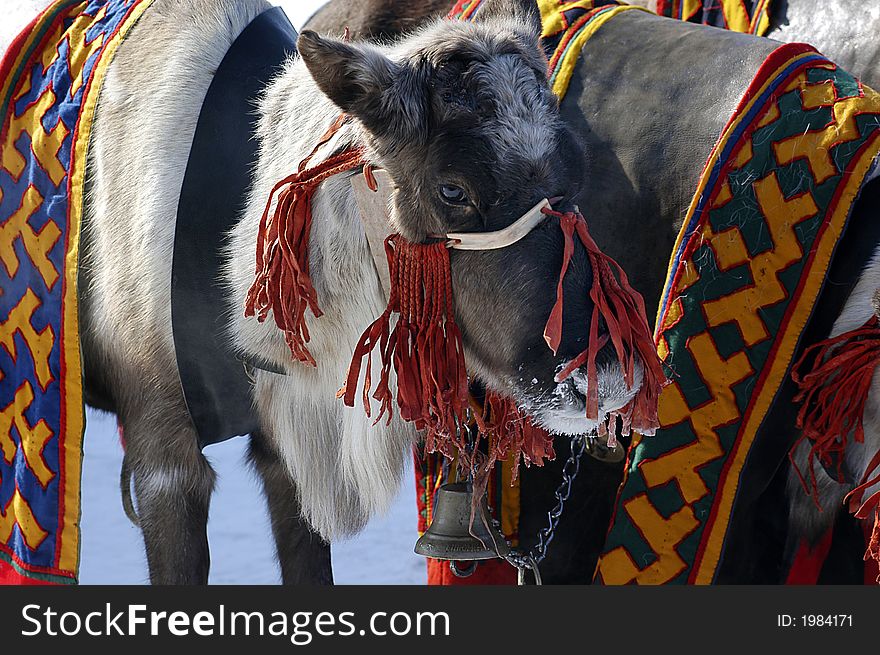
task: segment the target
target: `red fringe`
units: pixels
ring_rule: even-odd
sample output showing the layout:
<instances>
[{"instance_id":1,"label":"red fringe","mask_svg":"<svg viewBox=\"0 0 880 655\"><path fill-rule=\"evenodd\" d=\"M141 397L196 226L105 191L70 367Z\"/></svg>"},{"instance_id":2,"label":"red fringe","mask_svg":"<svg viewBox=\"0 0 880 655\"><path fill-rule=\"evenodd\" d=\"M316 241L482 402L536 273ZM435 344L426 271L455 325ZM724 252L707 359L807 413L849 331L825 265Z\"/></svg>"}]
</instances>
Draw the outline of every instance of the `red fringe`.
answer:
<instances>
[{"instance_id":1,"label":"red fringe","mask_svg":"<svg viewBox=\"0 0 880 655\"><path fill-rule=\"evenodd\" d=\"M813 463L817 460L827 467L836 466L839 478L845 456L848 434L853 433L856 442L864 442L864 413L874 374L880 361L880 321L875 315L862 327L818 343L808 348L794 367L792 377L800 390L794 401L803 403L798 413L796 426L803 431L790 453L791 463L806 492L811 495L819 508L818 489ZM880 490L865 500L863 495L880 481L880 451L872 458L859 485L847 495L850 511L857 518L865 520L874 517L873 533L865 556L866 561L872 559L880 563ZM794 449L806 439L812 443L807 474L799 469L793 458ZM800 372L806 361L813 361L813 368L806 375Z\"/></svg>"},{"instance_id":2,"label":"red fringe","mask_svg":"<svg viewBox=\"0 0 880 655\"><path fill-rule=\"evenodd\" d=\"M557 288L557 299L544 330L545 339L555 355L559 347L562 335L563 293L563 281L574 252L574 235L576 234L587 251L593 271L593 283L589 294L594 306L589 329L588 348L570 362L568 366L555 377L559 383L583 365L587 366L588 389L586 415L590 419L599 421L597 354L610 338L623 371L626 382L631 389L634 383L635 354L637 353L644 366L644 375L641 387L633 400L625 407L613 414L622 418L623 434L629 434L632 427L650 436L659 426L657 411L660 392L667 380L649 328L644 301L641 295L631 287L624 271L613 259L602 252L589 233L585 219L578 213L561 213L545 209L546 214L559 218L565 241L563 261ZM600 318L605 322L608 334L599 336Z\"/></svg>"},{"instance_id":3,"label":"red fringe","mask_svg":"<svg viewBox=\"0 0 880 655\"><path fill-rule=\"evenodd\" d=\"M875 315L862 327L825 340L808 348L793 369L792 378L800 390L793 401L802 403L795 425L803 431L791 452L804 440L812 442L809 462L818 460L827 467L836 466L839 474L845 453L847 436L852 432L857 442L864 442L863 416L873 376L880 359L880 323ZM790 459L805 489L818 503L815 473L811 464L808 473L810 484L794 462L792 454ZM800 373L808 360L814 363L808 373Z\"/></svg>"},{"instance_id":4,"label":"red fringe","mask_svg":"<svg viewBox=\"0 0 880 655\"><path fill-rule=\"evenodd\" d=\"M524 462L529 467L532 463L542 467L545 460L555 460L555 454L552 435L535 425L529 417L523 414L512 399L490 391L486 397L483 412L475 414L480 436L485 435L489 440L489 456L483 467L487 476L496 461L504 461L514 452L516 459L513 470L513 481L515 481L520 462Z\"/></svg>"},{"instance_id":5,"label":"red fringe","mask_svg":"<svg viewBox=\"0 0 880 655\"><path fill-rule=\"evenodd\" d=\"M867 561L870 559L876 562L880 565L880 511L875 507L874 512L875 512L873 529L869 545L863 560ZM880 583L880 576L879 574L875 582Z\"/></svg>"},{"instance_id":6,"label":"red fringe","mask_svg":"<svg viewBox=\"0 0 880 655\"><path fill-rule=\"evenodd\" d=\"M474 412L478 435L470 457L466 451L460 451L458 464L473 476L473 492L471 514L471 526L480 510L480 503L486 491L492 470L496 462L505 460L513 453L515 458L512 470L511 485L517 480L520 463L524 461L527 467L533 463L542 467L545 459L555 459L553 440L549 433L535 426L529 417L521 413L515 402L508 398L489 391L482 409ZM483 438L487 440L488 456L483 455L480 442Z\"/></svg>"},{"instance_id":7,"label":"red fringe","mask_svg":"<svg viewBox=\"0 0 880 655\"><path fill-rule=\"evenodd\" d=\"M542 464L544 459L554 457L552 438L523 415L512 400L491 393L487 395L485 407L474 412L481 437L489 439L489 455L484 457L477 445L468 445L469 430L467 425L468 387L460 330L455 324L448 249L444 243L421 245L408 242L399 235L391 235L385 244L391 280L390 298L385 312L364 332L355 349L345 386L340 392L346 405L354 406L361 370L365 367L362 399L367 415L371 416L370 397L380 402L377 423L385 415L390 420L393 410L390 374L392 367L397 376L397 404L402 418L426 433L426 452L439 452L449 458L458 457L460 467L474 475L474 487L481 490L493 464L514 452L528 464ZM370 353L377 348L382 362L381 377L371 396L373 376ZM398 318L392 332L390 325L394 314Z\"/></svg>"},{"instance_id":8,"label":"red fringe","mask_svg":"<svg viewBox=\"0 0 880 655\"><path fill-rule=\"evenodd\" d=\"M248 293L245 306L245 316L255 316L262 323L271 311L277 326L284 332L286 342L294 358L298 361L315 366L316 362L305 345L310 339L304 313L309 309L316 318L322 316L309 272L309 241L312 223L312 202L314 194L321 183L331 177L363 164L363 151L358 149L347 150L311 168L306 167L319 148L330 140L346 121L342 115L321 139L310 154L300 164L297 172L278 182L272 190L262 216L257 241L255 280ZM270 221L269 213L277 194L275 209Z\"/></svg>"},{"instance_id":9,"label":"red fringe","mask_svg":"<svg viewBox=\"0 0 880 655\"><path fill-rule=\"evenodd\" d=\"M354 406L355 395L364 358L366 362L363 402L367 415L371 414L369 394L372 382L370 354L378 346L382 363L381 377L372 397L381 403L377 422L387 413L389 422L393 413L390 374L392 366L397 374L397 402L401 417L427 433L427 452L440 452L449 458L466 451L466 430L462 428L466 420L468 384L460 332L454 318L449 253L444 242L426 245L413 244L396 234L387 239L385 245L391 280L390 298L386 310L363 334L356 347L344 388L339 392L347 406ZM392 332L390 327L393 314L398 316Z\"/></svg>"}]
</instances>

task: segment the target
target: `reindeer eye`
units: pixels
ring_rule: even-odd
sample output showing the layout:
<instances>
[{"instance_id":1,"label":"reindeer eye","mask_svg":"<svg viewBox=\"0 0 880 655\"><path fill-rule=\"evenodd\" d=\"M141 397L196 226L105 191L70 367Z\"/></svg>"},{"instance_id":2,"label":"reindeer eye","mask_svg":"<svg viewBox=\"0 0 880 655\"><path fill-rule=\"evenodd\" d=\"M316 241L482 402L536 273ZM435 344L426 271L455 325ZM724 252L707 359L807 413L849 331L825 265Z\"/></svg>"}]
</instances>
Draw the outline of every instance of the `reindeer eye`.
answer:
<instances>
[{"instance_id":1,"label":"reindeer eye","mask_svg":"<svg viewBox=\"0 0 880 655\"><path fill-rule=\"evenodd\" d=\"M467 195L462 188L454 185L441 185L439 190L442 199L447 203L461 205L469 202Z\"/></svg>"}]
</instances>

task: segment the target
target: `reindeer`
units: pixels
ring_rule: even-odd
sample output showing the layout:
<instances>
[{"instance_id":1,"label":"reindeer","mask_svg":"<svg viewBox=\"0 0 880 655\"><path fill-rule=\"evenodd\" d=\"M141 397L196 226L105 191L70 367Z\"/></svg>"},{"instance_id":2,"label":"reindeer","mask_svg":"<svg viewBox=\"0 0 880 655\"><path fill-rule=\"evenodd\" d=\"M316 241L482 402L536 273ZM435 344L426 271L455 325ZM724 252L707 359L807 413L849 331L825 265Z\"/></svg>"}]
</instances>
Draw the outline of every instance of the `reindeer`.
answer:
<instances>
[{"instance_id":1,"label":"reindeer","mask_svg":"<svg viewBox=\"0 0 880 655\"><path fill-rule=\"evenodd\" d=\"M673 242L698 179L699 170L753 72L779 43L631 12L606 25L585 47L570 90L561 104L562 119L587 143L588 162L582 184L590 225L601 246L619 262L646 300L650 317L658 302ZM818 463L809 464L809 445L803 442L793 453L794 464L804 474L812 468L818 484L818 503L804 492L800 476L786 463L780 466L779 496L761 505L761 512L772 514L779 548L790 556L801 537L811 544L819 539L839 518L844 497L865 474L880 446L880 376L875 375L864 414L865 443L849 440L843 472L847 482L834 481ZM818 3L813 0L778 0L773 3L770 40L813 42L822 52L869 83L880 85L880 55L875 36L880 20L875 8L857 0ZM561 521L553 550L541 568L545 580L588 583L592 577L623 468L590 461L588 479L577 482L573 495L578 521ZM386 40L400 37L402 26L412 29L450 10L452 3L439 0L414 4L405 0L371 0L354 6L342 0L330 0L305 26L325 34L347 27L355 38ZM529 534L541 528L560 474L558 465L523 471L521 538L528 548ZM878 304L873 293L880 287L880 253L878 249L847 299L828 336L832 338L865 324ZM743 564L733 582L776 580L777 569L757 561ZM675 113L683 110L675 101L683 96L689 98L689 120L685 126ZM864 211L875 211L876 192L864 192ZM633 4L656 10L656 0L629 0ZM668 84L680 85L679 96L670 96ZM863 550L856 543L851 554L860 559ZM701 61L699 76L692 68L695 60ZM565 445L557 442L557 452L566 453ZM793 442L796 429L783 437Z\"/></svg>"},{"instance_id":2,"label":"reindeer","mask_svg":"<svg viewBox=\"0 0 880 655\"><path fill-rule=\"evenodd\" d=\"M547 81L545 61L539 47L540 19L533 1L490 0L472 24L435 20L391 47L346 42L305 31L299 38L298 51L257 100L259 153L246 208L228 237L222 281L227 299L228 337L242 356L258 359L284 374L256 369L253 399L261 428L250 436L250 460L263 482L284 583L331 583L329 541L360 531L371 516L384 511L396 493L406 457L418 433L399 419L373 426L360 405L347 409L336 398L360 333L384 309L384 300L350 185L351 172L324 181L313 200L314 226L309 243L311 274L324 316L307 318L314 368L294 361L276 324L244 316L245 299L253 279L260 218L274 184L292 172L342 111L352 118L319 155L328 156L353 144L365 147L367 160L388 172L395 186L390 221L409 241L422 242L435 233L495 231L509 225L543 198L563 198L554 206L564 208L578 203L586 153L563 119ZM206 522L215 475L201 451L180 387L171 327L170 292L177 200L202 99L225 51L248 23L269 6L261 0L156 0L121 47L112 63L97 111L87 178L90 191L84 226L81 274L81 332L87 401L117 414L126 441L125 468L132 476L152 583L206 583L209 565ZM561 345L554 356L540 334L551 309L564 250L560 230L542 224L519 243L500 251L451 253L455 308L469 370L488 387L515 399L544 427L563 434L584 434L597 426L584 415L586 385L578 374L557 385L553 375L585 348L581 326L588 325L591 270L579 245L565 281L566 305ZM640 386L641 368L630 388L616 362L600 360L599 395L602 413L626 406Z\"/></svg>"}]
</instances>

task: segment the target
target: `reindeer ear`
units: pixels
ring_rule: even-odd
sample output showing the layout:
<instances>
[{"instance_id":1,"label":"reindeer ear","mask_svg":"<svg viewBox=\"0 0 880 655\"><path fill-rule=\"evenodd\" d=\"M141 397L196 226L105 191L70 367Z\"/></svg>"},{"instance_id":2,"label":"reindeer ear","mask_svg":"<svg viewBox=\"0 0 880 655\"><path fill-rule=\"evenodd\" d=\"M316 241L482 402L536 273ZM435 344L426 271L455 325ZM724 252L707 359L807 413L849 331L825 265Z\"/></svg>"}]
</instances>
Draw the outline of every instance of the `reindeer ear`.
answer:
<instances>
[{"instance_id":1,"label":"reindeer ear","mask_svg":"<svg viewBox=\"0 0 880 655\"><path fill-rule=\"evenodd\" d=\"M541 14L536 0L484 0L475 17L476 22L488 21L500 18L516 18L534 34L536 39L540 39L543 30Z\"/></svg>"},{"instance_id":2,"label":"reindeer ear","mask_svg":"<svg viewBox=\"0 0 880 655\"><path fill-rule=\"evenodd\" d=\"M322 37L315 32L306 30L300 35L297 46L300 54L311 75L321 90L345 112L358 118L373 135L401 138L412 138L423 131L426 118L425 88L412 68L392 61L373 45L348 43Z\"/></svg>"}]
</instances>

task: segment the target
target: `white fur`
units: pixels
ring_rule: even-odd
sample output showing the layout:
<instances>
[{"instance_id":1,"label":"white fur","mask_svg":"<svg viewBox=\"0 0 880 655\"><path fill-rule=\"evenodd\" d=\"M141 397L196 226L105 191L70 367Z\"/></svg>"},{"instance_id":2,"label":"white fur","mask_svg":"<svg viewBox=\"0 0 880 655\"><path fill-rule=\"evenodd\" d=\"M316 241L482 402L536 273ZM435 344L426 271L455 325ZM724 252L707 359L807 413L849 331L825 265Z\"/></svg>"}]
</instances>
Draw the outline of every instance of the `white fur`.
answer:
<instances>
[{"instance_id":1,"label":"white fur","mask_svg":"<svg viewBox=\"0 0 880 655\"><path fill-rule=\"evenodd\" d=\"M575 436L595 432L599 422L585 418L585 398L588 394L588 381L584 369L578 369L566 380L556 385L553 394L553 401L543 404L530 404L528 410L534 417L539 425L554 434ZM636 395L641 387L644 369L640 361L635 361L634 384L630 389L627 385L619 363L598 366L598 379L599 417L603 420L612 412L626 406ZM568 361L559 368L564 369Z\"/></svg>"},{"instance_id":2,"label":"white fur","mask_svg":"<svg viewBox=\"0 0 880 655\"><path fill-rule=\"evenodd\" d=\"M308 313L307 322L311 338L308 347L317 362L317 369L293 362L282 335L270 317L265 323L243 317L244 300L254 277L254 257L259 219L270 190L277 180L290 174L340 112L319 91L299 59L290 61L282 75L268 89L260 104L260 159L245 216L231 234L227 277L231 292L229 313L232 335L242 351L268 360L288 370L287 377L258 371L256 381L257 405L266 429L282 453L299 491L303 514L320 534L329 540L358 532L372 514L385 512L399 487L406 451L415 438L414 431L396 421L372 426L361 405L347 409L337 397L360 334L384 310L384 301L347 175L326 181L314 198L310 270L324 316L317 320ZM350 133L338 141L356 138Z\"/></svg>"}]
</instances>

